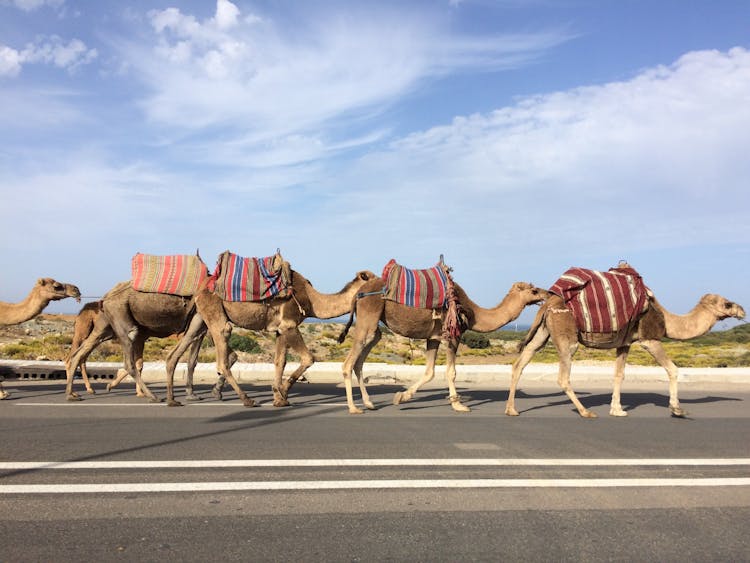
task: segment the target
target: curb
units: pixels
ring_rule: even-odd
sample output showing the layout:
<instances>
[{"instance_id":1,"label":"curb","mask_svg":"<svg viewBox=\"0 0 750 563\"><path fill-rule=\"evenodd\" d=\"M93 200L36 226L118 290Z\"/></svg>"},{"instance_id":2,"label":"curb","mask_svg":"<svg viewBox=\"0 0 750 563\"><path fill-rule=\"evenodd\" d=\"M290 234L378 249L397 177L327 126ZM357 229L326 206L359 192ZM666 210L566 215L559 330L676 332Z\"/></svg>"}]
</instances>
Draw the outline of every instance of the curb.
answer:
<instances>
[{"instance_id":1,"label":"curb","mask_svg":"<svg viewBox=\"0 0 750 563\"><path fill-rule=\"evenodd\" d=\"M0 360L0 375L9 380L65 380L65 367L63 362L10 360ZM380 363L365 363L363 373L368 384L408 384L418 379L424 373L425 367L417 365L399 365ZM682 383L709 383L750 384L750 368L680 368L678 381ZM458 364L456 383L493 383L510 384L511 365L470 365ZM613 378L614 362L594 365L583 365L574 363L571 373L571 381L597 383L611 385ZM274 375L274 363L237 363L232 368L232 372L240 383L272 383ZM306 371L306 378L313 383L343 383L341 362L317 362ZM558 364L530 363L524 371L520 382L547 383L557 385ZM668 382L668 377L661 367L627 365L624 379L629 382ZM100 362L88 362L87 370L94 381L113 379L121 364ZM145 362L142 374L147 383L164 381L166 372L165 362ZM210 384L216 381L215 363L198 363L194 375L194 384ZM187 371L186 364L180 363L175 372L175 385L184 385ZM445 381L445 365L436 366L434 382ZM299 364L291 362L285 368L286 375L293 372Z\"/></svg>"}]
</instances>

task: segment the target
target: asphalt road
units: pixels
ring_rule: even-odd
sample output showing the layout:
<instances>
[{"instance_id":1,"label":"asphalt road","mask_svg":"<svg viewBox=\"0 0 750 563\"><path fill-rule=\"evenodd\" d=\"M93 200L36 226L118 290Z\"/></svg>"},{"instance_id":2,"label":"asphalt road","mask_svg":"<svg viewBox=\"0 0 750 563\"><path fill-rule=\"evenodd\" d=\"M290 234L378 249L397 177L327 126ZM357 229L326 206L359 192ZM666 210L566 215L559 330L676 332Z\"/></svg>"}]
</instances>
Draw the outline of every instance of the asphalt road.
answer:
<instances>
[{"instance_id":1,"label":"asphalt road","mask_svg":"<svg viewBox=\"0 0 750 563\"><path fill-rule=\"evenodd\" d=\"M273 409L269 386L247 387L263 406L247 409L229 392L222 403L210 398L207 386L200 388L205 400L175 409L134 398L132 385L76 403L66 403L62 383L5 382L13 397L0 403L0 424L4 432L0 457L0 561L550 561L750 561L750 418L748 385L681 385L681 400L691 417L683 420L668 417L666 385L625 385L622 401L630 416L622 419L608 417L609 389L578 385L579 397L601 417L595 420L580 419L561 391L547 385L526 385L517 397L518 419L504 416L505 387L464 385L460 390L473 410L469 415L452 412L443 388L424 389L413 402L395 407L389 403L398 386L371 386L378 410L357 417L347 414L342 387L325 384L297 385L292 408Z\"/></svg>"}]
</instances>

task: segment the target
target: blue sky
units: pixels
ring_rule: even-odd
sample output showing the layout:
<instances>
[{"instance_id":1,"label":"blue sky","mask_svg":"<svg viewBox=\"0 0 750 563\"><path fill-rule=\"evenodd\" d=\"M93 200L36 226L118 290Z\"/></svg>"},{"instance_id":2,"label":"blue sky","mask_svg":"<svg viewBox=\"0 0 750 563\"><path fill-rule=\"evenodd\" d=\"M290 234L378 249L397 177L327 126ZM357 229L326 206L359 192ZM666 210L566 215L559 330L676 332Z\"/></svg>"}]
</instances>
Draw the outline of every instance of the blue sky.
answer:
<instances>
[{"instance_id":1,"label":"blue sky","mask_svg":"<svg viewBox=\"0 0 750 563\"><path fill-rule=\"evenodd\" d=\"M750 135L750 1L480 0L426 1L150 1L0 0L0 257L0 301L20 301L39 276L78 284L85 296L97 297L130 275L130 260L134 253L171 254L200 253L210 267L226 248L244 256L266 256L279 248L295 269L306 275L321 292L336 292L361 268L379 272L390 257L409 267L429 267L443 254L456 279L481 306L495 306L515 280L548 287L571 265L605 270L626 258L666 306L676 313L688 312L703 293L719 293L750 307L750 228L747 221ZM50 306L50 312L75 312L79 306L69 300Z\"/></svg>"}]
</instances>

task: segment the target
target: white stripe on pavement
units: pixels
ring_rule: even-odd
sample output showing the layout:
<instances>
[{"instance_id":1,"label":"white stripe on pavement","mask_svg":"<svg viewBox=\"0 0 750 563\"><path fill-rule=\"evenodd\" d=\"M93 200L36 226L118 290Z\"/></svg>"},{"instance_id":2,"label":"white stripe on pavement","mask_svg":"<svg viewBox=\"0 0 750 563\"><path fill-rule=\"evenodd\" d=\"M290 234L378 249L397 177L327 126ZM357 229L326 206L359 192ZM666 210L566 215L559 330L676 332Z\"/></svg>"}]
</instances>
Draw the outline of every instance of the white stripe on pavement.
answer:
<instances>
[{"instance_id":1,"label":"white stripe on pavement","mask_svg":"<svg viewBox=\"0 0 750 563\"><path fill-rule=\"evenodd\" d=\"M633 479L490 479L406 480L297 481L233 482L149 483L58 484L12 485L0 485L0 494L34 494L180 492L235 491L338 490L364 489L469 488L601 488L624 487L707 487L750 486L750 478L708 478L690 479L668 478L637 478Z\"/></svg>"},{"instance_id":2,"label":"white stripe on pavement","mask_svg":"<svg viewBox=\"0 0 750 563\"><path fill-rule=\"evenodd\" d=\"M750 466L750 458L590 458L577 459L573 458L533 458L525 459L503 458L438 458L366 459L261 459L239 460L162 460L146 461L142 460L96 461L24 461L0 462L0 470L83 469L140 469L163 468L272 468L295 467L369 467L382 466L395 467L404 466L445 467L460 466L493 467L534 466L559 467L569 466L578 467L613 466L625 467L646 466Z\"/></svg>"}]
</instances>

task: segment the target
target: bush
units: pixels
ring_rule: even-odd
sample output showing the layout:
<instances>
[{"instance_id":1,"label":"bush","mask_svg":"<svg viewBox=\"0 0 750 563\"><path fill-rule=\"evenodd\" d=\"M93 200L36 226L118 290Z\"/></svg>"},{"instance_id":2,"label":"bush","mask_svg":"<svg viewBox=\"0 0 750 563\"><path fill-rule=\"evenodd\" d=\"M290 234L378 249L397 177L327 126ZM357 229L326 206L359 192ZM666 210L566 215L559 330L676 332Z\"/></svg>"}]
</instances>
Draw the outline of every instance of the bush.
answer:
<instances>
[{"instance_id":1,"label":"bush","mask_svg":"<svg viewBox=\"0 0 750 563\"><path fill-rule=\"evenodd\" d=\"M461 342L470 348L475 349L482 349L490 347L490 342L488 338L483 334L478 333L471 331L467 331L462 337Z\"/></svg>"},{"instance_id":2,"label":"bush","mask_svg":"<svg viewBox=\"0 0 750 563\"><path fill-rule=\"evenodd\" d=\"M250 353L257 353L261 352L261 347L256 340L249 336L232 333L229 339L229 345L232 350Z\"/></svg>"}]
</instances>

